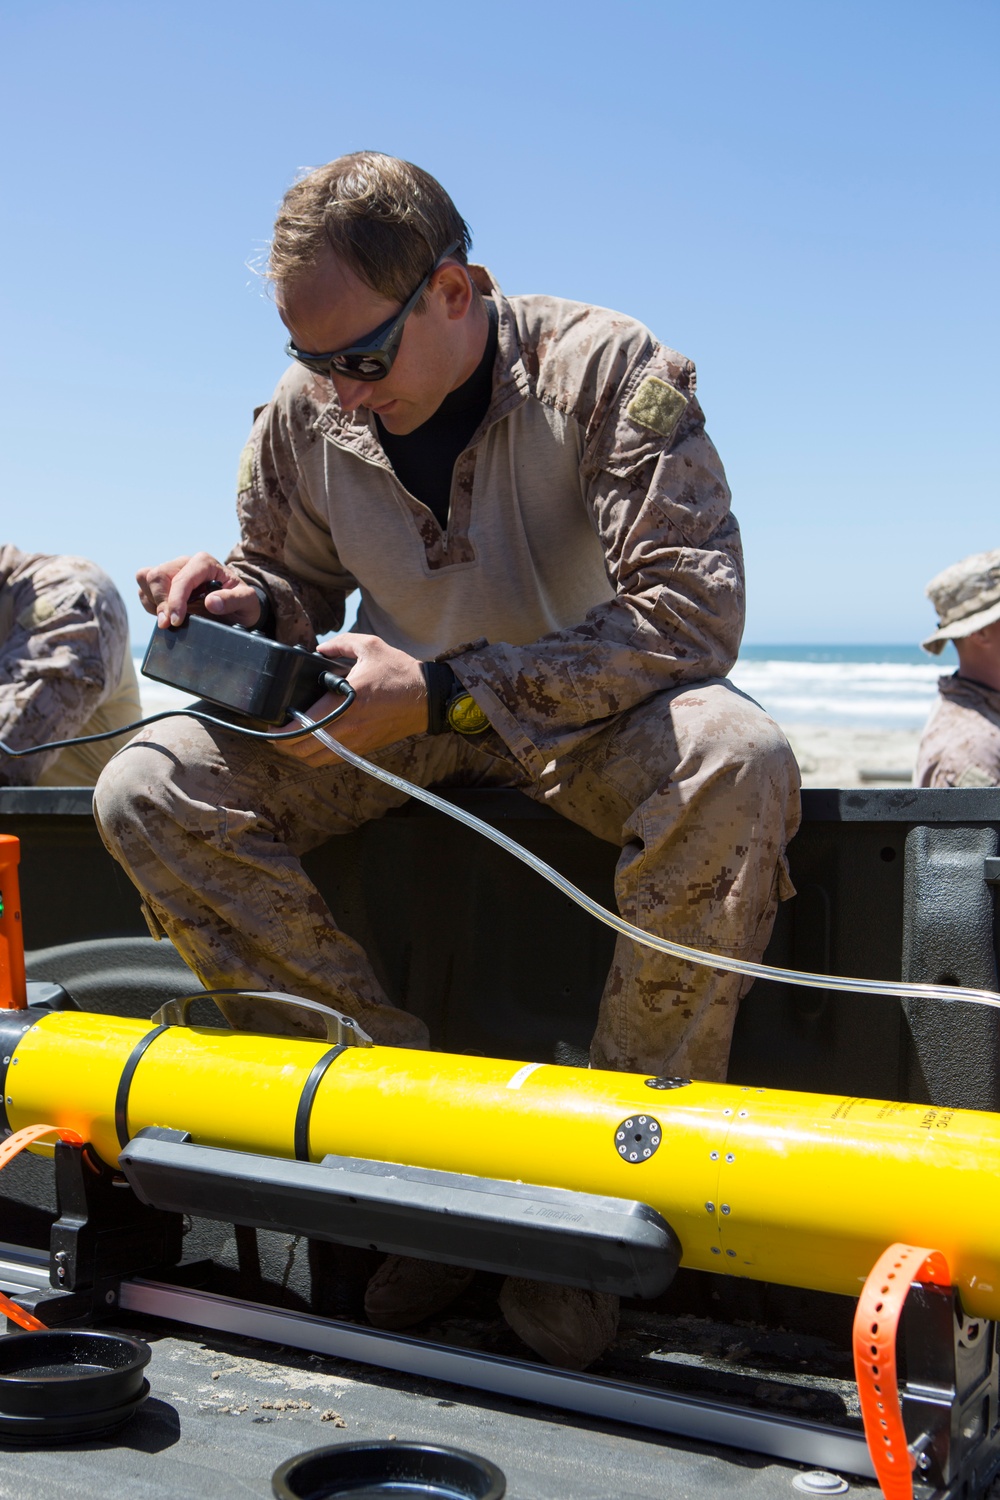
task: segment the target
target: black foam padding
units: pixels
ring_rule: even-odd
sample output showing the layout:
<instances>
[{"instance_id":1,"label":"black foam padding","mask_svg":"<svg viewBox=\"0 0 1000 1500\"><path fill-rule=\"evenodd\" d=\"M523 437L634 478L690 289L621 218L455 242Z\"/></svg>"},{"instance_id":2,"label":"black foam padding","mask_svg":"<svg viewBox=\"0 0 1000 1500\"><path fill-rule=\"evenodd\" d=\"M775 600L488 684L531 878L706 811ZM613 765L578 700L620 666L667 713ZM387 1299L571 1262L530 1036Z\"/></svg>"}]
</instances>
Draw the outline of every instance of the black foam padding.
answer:
<instances>
[{"instance_id":1,"label":"black foam padding","mask_svg":"<svg viewBox=\"0 0 1000 1500\"><path fill-rule=\"evenodd\" d=\"M327 1156L320 1165L195 1145L185 1133L154 1127L139 1132L120 1153L119 1164L140 1199L151 1206L363 1247L630 1296L654 1297L668 1286L679 1264L682 1249L671 1227L654 1209L640 1202L347 1157Z\"/></svg>"}]
</instances>

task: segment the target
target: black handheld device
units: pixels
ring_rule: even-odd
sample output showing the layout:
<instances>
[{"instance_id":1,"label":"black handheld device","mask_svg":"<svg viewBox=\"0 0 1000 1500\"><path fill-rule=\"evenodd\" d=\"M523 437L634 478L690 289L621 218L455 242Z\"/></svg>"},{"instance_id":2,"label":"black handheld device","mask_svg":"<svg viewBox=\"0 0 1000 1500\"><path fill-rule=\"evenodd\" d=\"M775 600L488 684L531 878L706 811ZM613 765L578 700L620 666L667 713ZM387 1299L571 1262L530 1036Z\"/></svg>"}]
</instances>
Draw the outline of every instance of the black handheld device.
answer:
<instances>
[{"instance_id":1,"label":"black handheld device","mask_svg":"<svg viewBox=\"0 0 1000 1500\"><path fill-rule=\"evenodd\" d=\"M192 614L179 627L155 628L140 670L146 676L272 727L286 723L291 709L305 710L328 690L324 677L328 674L344 677L352 664L331 659L298 647L287 646L239 626Z\"/></svg>"}]
</instances>

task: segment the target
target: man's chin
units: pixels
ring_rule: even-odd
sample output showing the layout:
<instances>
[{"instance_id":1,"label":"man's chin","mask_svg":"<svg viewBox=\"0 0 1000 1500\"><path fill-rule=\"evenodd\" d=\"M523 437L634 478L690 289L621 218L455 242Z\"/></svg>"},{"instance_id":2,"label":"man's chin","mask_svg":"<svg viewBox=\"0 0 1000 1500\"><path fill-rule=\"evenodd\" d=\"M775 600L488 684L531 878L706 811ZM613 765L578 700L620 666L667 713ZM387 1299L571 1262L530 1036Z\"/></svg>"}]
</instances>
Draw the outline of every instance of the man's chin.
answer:
<instances>
[{"instance_id":1,"label":"man's chin","mask_svg":"<svg viewBox=\"0 0 1000 1500\"><path fill-rule=\"evenodd\" d=\"M412 433L421 424L421 420L410 408L404 407L402 403L393 402L384 412L380 411L376 413L383 427L393 436L403 436Z\"/></svg>"}]
</instances>

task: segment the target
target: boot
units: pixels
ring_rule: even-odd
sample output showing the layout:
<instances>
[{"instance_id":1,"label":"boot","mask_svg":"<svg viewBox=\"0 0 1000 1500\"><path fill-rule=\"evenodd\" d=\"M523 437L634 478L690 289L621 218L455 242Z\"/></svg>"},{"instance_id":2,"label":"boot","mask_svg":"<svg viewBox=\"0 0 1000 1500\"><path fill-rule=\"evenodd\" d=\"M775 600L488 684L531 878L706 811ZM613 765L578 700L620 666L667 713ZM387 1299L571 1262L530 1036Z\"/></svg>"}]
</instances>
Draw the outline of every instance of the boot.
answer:
<instances>
[{"instance_id":1,"label":"boot","mask_svg":"<svg viewBox=\"0 0 1000 1500\"><path fill-rule=\"evenodd\" d=\"M390 1254L368 1283L364 1300L365 1311L369 1321L375 1327L393 1331L407 1328L444 1309L468 1287L475 1274L473 1270L400 1255Z\"/></svg>"},{"instance_id":2,"label":"boot","mask_svg":"<svg viewBox=\"0 0 1000 1500\"><path fill-rule=\"evenodd\" d=\"M620 1301L618 1296L508 1276L501 1289L499 1304L507 1323L524 1342L550 1364L576 1370L586 1369L611 1345L617 1333Z\"/></svg>"}]
</instances>

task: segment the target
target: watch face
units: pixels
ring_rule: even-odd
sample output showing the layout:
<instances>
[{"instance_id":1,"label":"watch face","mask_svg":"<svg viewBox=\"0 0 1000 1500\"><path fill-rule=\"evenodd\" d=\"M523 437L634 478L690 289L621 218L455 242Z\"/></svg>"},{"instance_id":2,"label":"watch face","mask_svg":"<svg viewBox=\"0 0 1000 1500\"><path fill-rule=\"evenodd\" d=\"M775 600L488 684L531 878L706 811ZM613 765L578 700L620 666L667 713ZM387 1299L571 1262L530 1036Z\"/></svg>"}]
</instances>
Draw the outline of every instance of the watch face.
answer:
<instances>
[{"instance_id":1,"label":"watch face","mask_svg":"<svg viewBox=\"0 0 1000 1500\"><path fill-rule=\"evenodd\" d=\"M452 729L463 734L479 734L490 727L488 718L470 694L465 693L451 700L447 707L447 722Z\"/></svg>"}]
</instances>

